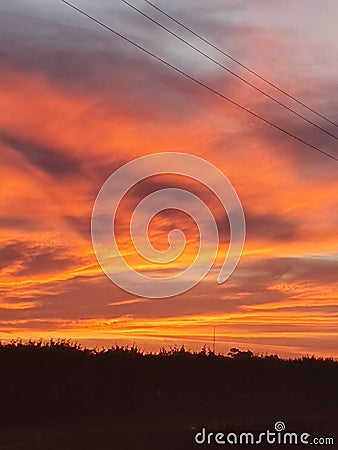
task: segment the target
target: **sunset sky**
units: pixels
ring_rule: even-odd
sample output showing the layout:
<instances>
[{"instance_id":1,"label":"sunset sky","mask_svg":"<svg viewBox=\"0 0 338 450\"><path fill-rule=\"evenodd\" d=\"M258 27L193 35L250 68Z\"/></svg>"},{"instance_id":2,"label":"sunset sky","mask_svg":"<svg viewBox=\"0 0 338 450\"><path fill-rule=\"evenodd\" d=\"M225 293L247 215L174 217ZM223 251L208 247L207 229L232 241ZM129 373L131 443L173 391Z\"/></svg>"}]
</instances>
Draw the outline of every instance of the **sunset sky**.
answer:
<instances>
[{"instance_id":1,"label":"sunset sky","mask_svg":"<svg viewBox=\"0 0 338 450\"><path fill-rule=\"evenodd\" d=\"M218 351L226 353L231 346L287 356L306 354L338 357L338 164L231 105L90 21L58 0L14 0L0 3L0 150L1 154L0 241L0 339L66 337L89 345L136 344L147 351L182 344L195 350L211 343L215 325ZM187 234L187 248L179 260L169 267L150 267L134 255L127 226L132 210L143 197L161 187L177 185L188 188L208 202L222 233L219 253L210 274L192 290L176 297L165 299L138 298L117 288L103 273L93 251L90 230L91 214L96 196L109 175L126 162L143 155L172 151L201 156L221 169L234 186L243 204L247 225L247 237L241 261L230 279L220 286L216 280L227 250L228 228L226 216L215 199L199 184L169 176L151 178L133 189L119 212L118 234L121 248L138 270L156 272L156 276L180 270L191 263L198 243L196 226L183 214L171 210L156 217L151 225L150 236L155 248L166 249L169 229L179 227ZM179 0L153 2L239 60L337 123L338 119L338 2L306 0L277 2L269 0ZM259 94L131 9L119 0L72 0L74 4L156 54L249 109L337 157L337 141ZM338 137L338 129L305 110L165 18L141 0L129 1L244 77Z\"/></svg>"}]
</instances>

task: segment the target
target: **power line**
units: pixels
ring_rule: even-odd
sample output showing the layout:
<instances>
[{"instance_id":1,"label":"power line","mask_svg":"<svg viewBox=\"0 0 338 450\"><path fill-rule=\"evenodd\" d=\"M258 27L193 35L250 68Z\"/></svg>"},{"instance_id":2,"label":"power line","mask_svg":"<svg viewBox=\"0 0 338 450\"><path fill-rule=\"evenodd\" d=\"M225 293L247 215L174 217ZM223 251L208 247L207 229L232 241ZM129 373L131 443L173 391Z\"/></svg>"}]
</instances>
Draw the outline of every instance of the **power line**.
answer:
<instances>
[{"instance_id":1,"label":"power line","mask_svg":"<svg viewBox=\"0 0 338 450\"><path fill-rule=\"evenodd\" d=\"M255 117L284 133L314 150L338 162L338 158L313 145L299 137L259 115L226 96L180 69L158 56L143 47L125 36L91 15L65 0L58 0L99 25L132 45L167 66L211 92Z\"/></svg>"},{"instance_id":2,"label":"power line","mask_svg":"<svg viewBox=\"0 0 338 450\"><path fill-rule=\"evenodd\" d=\"M328 131L317 124L283 103L277 99L247 80L231 70L201 50L160 23L130 3L126 0L120 0L125 4L164 30L194 50L226 71L244 83L287 110L331 137L338 140L338 137Z\"/></svg>"},{"instance_id":3,"label":"power line","mask_svg":"<svg viewBox=\"0 0 338 450\"><path fill-rule=\"evenodd\" d=\"M246 70L275 89L282 93L300 105L305 108L332 125L338 128L338 124L337 124L313 108L309 106L303 102L298 98L289 93L283 89L244 64L240 62L240 61L224 51L208 40L194 31L190 28L148 0L144 0L146 3L179 25L222 54Z\"/></svg>"}]
</instances>

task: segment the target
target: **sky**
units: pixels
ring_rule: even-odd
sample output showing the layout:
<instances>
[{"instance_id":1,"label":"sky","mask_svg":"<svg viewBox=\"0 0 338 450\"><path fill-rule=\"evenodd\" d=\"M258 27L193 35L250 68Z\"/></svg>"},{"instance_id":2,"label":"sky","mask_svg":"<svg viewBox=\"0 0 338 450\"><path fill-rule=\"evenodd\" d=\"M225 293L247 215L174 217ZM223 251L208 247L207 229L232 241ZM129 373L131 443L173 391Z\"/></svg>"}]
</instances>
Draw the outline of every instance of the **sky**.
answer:
<instances>
[{"instance_id":1,"label":"sky","mask_svg":"<svg viewBox=\"0 0 338 450\"><path fill-rule=\"evenodd\" d=\"M312 355L338 357L338 276L338 168L337 163L226 102L89 20L58 0L16 0L0 3L0 152L1 156L0 239L0 340L63 337L93 345L133 344L150 351L181 344L193 350L212 345L214 326L216 331L216 351L226 353L231 346L287 356ZM195 224L182 213L169 210L156 216L150 226L150 239L156 249L168 248L167 234L173 228L181 228L187 236L186 248L180 258L169 267L147 265L136 256L127 230L131 213L141 199L160 188L176 186L189 189L208 203L220 229L220 246L216 261L208 276L190 291L172 298L157 299L139 298L120 289L105 276L95 257L90 234L91 214L96 196L106 179L119 167L139 156L171 151L200 156L220 168L234 186L243 205L247 226L246 242L239 265L227 282L217 285L217 275L226 255L229 233L226 213L202 185L169 175L150 178L130 191L119 212L118 235L122 251L137 270L164 276L183 269L192 262L199 242ZM338 5L335 0L313 1L232 0L207 2L200 0L171 1L153 0L159 6L240 61L337 123L338 99ZM74 4L170 63L237 102L331 154L338 156L335 140L247 86L140 15L119 0L74 0ZM337 128L305 110L159 14L142 0L129 1L226 66L338 137Z\"/></svg>"}]
</instances>

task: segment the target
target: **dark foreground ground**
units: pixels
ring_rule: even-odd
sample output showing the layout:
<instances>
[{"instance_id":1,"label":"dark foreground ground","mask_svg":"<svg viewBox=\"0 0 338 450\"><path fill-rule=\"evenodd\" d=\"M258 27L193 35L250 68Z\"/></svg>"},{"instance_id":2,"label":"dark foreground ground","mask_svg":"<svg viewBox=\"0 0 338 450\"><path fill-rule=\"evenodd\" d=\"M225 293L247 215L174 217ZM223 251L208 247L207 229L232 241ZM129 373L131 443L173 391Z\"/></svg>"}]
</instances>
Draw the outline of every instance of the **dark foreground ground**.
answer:
<instances>
[{"instance_id":1,"label":"dark foreground ground","mask_svg":"<svg viewBox=\"0 0 338 450\"><path fill-rule=\"evenodd\" d=\"M231 357L218 356L204 350L197 354L178 349L156 355L145 355L134 349L115 348L104 352L83 351L70 343L51 343L47 345L36 344L24 345L17 343L7 346L0 346L0 450L130 450L187 450L199 448L296 448L303 445L284 445L263 443L258 445L197 445L193 437L204 427L210 432L236 433L239 437L241 432L254 432L256 437L268 429L273 433L276 421L285 422L286 430L280 433L283 440L284 432L310 433L309 442L315 437L334 437L335 445L312 445L312 448L338 448L336 432L338 428L338 362L309 358L297 360L281 360L276 357L258 357L248 353L233 351Z\"/></svg>"}]
</instances>

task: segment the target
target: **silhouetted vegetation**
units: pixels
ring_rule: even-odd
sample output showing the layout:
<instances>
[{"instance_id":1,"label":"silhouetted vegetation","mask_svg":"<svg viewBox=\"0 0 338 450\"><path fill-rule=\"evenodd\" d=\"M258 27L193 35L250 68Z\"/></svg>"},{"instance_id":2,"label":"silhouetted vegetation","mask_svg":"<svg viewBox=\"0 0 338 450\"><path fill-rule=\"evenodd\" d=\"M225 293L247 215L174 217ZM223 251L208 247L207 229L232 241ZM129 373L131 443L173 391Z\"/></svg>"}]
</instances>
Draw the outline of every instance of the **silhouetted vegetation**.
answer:
<instances>
[{"instance_id":1,"label":"silhouetted vegetation","mask_svg":"<svg viewBox=\"0 0 338 450\"><path fill-rule=\"evenodd\" d=\"M0 444L5 443L11 450L10 439L14 442L22 436L26 436L17 448L127 449L132 448L157 449L159 436L162 436L161 448L189 449L194 448L192 428L204 426L254 429L265 428L282 418L289 426L332 436L336 428L338 397L338 362L330 358L305 357L294 359L282 359L275 355L258 355L232 347L227 356L214 353L204 346L199 352L188 351L183 346L160 350L157 354L144 352L135 346L123 347L116 345L109 349L87 349L67 340L35 341L24 342L16 340L6 344L0 342L0 437ZM93 440L104 440L98 447ZM14 423L16 431L10 431ZM88 439L83 438L88 432Z\"/></svg>"}]
</instances>

